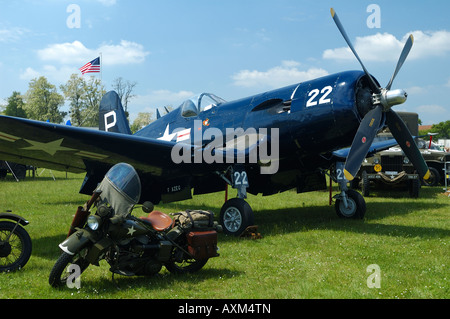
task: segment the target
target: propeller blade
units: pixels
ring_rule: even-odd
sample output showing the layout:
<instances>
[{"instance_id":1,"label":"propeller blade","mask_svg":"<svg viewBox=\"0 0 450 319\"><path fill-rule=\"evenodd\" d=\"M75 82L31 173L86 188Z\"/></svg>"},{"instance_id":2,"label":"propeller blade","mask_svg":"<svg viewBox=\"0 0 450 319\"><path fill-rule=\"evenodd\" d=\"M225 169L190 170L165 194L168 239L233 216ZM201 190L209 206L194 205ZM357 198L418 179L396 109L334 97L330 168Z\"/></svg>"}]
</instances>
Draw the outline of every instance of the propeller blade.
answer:
<instances>
[{"instance_id":1,"label":"propeller blade","mask_svg":"<svg viewBox=\"0 0 450 319\"><path fill-rule=\"evenodd\" d=\"M390 80L386 88L388 90L390 90L393 82L395 78L409 54L414 42L414 38L412 34L408 37L408 38L407 42L405 44L396 67L395 71Z\"/></svg>"},{"instance_id":2,"label":"propeller blade","mask_svg":"<svg viewBox=\"0 0 450 319\"><path fill-rule=\"evenodd\" d=\"M381 90L367 70L359 57L350 40L347 35L345 30L336 13L334 9L332 8L330 9L332 17L336 25L347 43L349 47L359 62L362 68L370 80L372 90L377 94L381 94Z\"/></svg>"},{"instance_id":3,"label":"propeller blade","mask_svg":"<svg viewBox=\"0 0 450 319\"><path fill-rule=\"evenodd\" d=\"M421 177L426 180L430 177L430 172L428 167L413 138L409 130L401 118L394 111L390 110L391 111L386 112L386 122L392 134L405 154L412 163Z\"/></svg>"},{"instance_id":4,"label":"propeller blade","mask_svg":"<svg viewBox=\"0 0 450 319\"><path fill-rule=\"evenodd\" d=\"M379 104L378 106L367 113L361 122L352 144L352 145L345 164L344 172L346 179L350 181L353 180L360 168L362 162L366 156L369 149L372 144L373 140L379 129L382 117L382 108Z\"/></svg>"}]
</instances>

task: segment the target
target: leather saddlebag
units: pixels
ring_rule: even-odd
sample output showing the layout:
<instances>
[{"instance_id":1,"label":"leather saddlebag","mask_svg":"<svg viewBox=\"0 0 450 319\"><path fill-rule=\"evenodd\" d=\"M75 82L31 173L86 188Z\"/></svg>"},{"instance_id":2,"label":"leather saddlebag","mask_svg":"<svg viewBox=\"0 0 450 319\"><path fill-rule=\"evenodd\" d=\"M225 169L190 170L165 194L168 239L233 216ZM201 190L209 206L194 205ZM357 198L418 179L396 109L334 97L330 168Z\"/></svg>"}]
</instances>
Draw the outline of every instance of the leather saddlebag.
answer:
<instances>
[{"instance_id":1,"label":"leather saddlebag","mask_svg":"<svg viewBox=\"0 0 450 319\"><path fill-rule=\"evenodd\" d=\"M189 253L193 255L195 259L199 260L206 259L219 256L217 252L217 232L213 230L214 231L206 231L200 232L193 231L188 233L187 235L188 249Z\"/></svg>"}]
</instances>

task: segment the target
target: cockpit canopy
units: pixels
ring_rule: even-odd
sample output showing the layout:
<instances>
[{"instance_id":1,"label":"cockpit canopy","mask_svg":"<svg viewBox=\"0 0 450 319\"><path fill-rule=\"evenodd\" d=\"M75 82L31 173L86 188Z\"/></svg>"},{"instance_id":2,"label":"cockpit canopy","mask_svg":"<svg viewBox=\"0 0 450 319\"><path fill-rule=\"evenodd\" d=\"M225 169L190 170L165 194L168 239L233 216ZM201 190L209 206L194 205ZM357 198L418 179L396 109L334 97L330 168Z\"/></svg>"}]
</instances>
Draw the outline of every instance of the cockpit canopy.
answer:
<instances>
[{"instance_id":1,"label":"cockpit canopy","mask_svg":"<svg viewBox=\"0 0 450 319\"><path fill-rule=\"evenodd\" d=\"M219 97L213 94L209 93L203 93L195 96L185 101L181 105L181 113L183 117L193 117L198 115L202 112L210 109L221 104L226 103L226 101Z\"/></svg>"}]
</instances>

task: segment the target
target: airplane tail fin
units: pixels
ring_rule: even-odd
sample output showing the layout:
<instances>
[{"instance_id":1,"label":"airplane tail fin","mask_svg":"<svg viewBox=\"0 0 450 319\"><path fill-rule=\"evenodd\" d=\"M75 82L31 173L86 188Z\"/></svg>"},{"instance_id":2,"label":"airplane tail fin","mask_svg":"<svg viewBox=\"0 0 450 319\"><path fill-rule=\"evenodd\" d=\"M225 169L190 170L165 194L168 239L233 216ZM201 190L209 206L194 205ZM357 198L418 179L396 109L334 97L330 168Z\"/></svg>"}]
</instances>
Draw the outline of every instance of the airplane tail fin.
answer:
<instances>
[{"instance_id":1,"label":"airplane tail fin","mask_svg":"<svg viewBox=\"0 0 450 319\"><path fill-rule=\"evenodd\" d=\"M115 91L110 91L104 95L100 103L99 112L99 129L103 131L113 132L125 134L132 134L130 129L129 124L124 111L122 105L121 101L118 95Z\"/></svg>"}]
</instances>

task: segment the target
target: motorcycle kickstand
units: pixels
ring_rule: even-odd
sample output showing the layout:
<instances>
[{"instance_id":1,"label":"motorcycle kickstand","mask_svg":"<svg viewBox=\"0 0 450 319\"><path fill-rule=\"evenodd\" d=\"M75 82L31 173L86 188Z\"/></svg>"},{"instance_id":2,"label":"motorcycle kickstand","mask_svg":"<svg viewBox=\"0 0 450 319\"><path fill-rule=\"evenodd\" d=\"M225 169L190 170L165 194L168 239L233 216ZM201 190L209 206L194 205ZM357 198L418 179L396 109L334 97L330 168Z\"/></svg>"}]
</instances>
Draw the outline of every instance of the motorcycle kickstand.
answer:
<instances>
[{"instance_id":1,"label":"motorcycle kickstand","mask_svg":"<svg viewBox=\"0 0 450 319\"><path fill-rule=\"evenodd\" d=\"M116 281L114 277L115 273L113 271L112 273L112 281L115 286L117 290L121 290L121 289Z\"/></svg>"},{"instance_id":2,"label":"motorcycle kickstand","mask_svg":"<svg viewBox=\"0 0 450 319\"><path fill-rule=\"evenodd\" d=\"M110 271L112 272L112 281L115 286L117 290L121 290L121 289L116 281L114 277L115 273L115 271L111 269L116 268L118 268L118 258L117 260L116 258L114 267L111 267ZM120 251L117 245L115 245L114 248L117 254L118 256L120 252Z\"/></svg>"}]
</instances>

